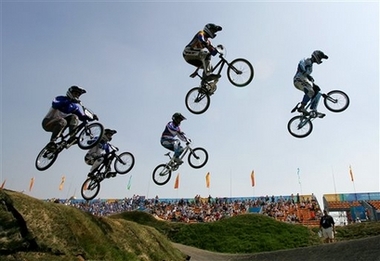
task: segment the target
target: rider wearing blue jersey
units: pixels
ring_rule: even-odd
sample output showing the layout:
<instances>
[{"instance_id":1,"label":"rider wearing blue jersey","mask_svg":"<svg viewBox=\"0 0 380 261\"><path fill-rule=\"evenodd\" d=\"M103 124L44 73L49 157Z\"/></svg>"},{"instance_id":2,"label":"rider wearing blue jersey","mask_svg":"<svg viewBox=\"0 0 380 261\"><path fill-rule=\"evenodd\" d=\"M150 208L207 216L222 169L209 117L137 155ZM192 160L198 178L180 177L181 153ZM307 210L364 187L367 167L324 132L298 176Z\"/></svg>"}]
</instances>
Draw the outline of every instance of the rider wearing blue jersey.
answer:
<instances>
[{"instance_id":1,"label":"rider wearing blue jersey","mask_svg":"<svg viewBox=\"0 0 380 261\"><path fill-rule=\"evenodd\" d=\"M215 76L211 74L212 69L211 60L211 55L215 56L217 53L217 51L210 41L210 38L213 39L218 31L222 31L222 27L211 23L205 25L204 29L198 32L192 39L188 45L184 48L183 55L185 61L194 66L198 69L190 76L194 78L201 67L203 70L203 78L208 81L209 80L217 80ZM216 81L215 84L216 87Z\"/></svg>"},{"instance_id":2,"label":"rider wearing blue jersey","mask_svg":"<svg viewBox=\"0 0 380 261\"><path fill-rule=\"evenodd\" d=\"M87 91L77 86L71 86L68 90L65 96L56 96L52 102L52 105L47 114L44 118L42 122L42 126L44 130L48 132L52 132L50 141L52 146L56 146L54 142L60 135L65 128L68 127L70 133L76 127L78 123L78 119L82 121L91 120L84 112L80 103L79 97ZM96 114L94 119L97 119Z\"/></svg>"},{"instance_id":3,"label":"rider wearing blue jersey","mask_svg":"<svg viewBox=\"0 0 380 261\"><path fill-rule=\"evenodd\" d=\"M176 163L180 164L184 162L179 158L179 157L183 151L183 148L180 143L178 139L174 138L176 137L185 142L187 141L184 132L181 131L180 126L182 120L186 120L186 119L182 114L177 112L173 114L171 122L167 123L163 132L161 136L161 138L160 142L162 146L172 151L174 151L174 155L173 157Z\"/></svg>"},{"instance_id":4,"label":"rider wearing blue jersey","mask_svg":"<svg viewBox=\"0 0 380 261\"><path fill-rule=\"evenodd\" d=\"M311 74L313 70L313 63L321 64L323 59L328 59L328 56L321 51L317 50L312 53L311 58L306 58L301 60L298 65L296 74L293 79L294 86L298 89L305 93L301 102L301 106L298 109L299 112L305 112L305 107L308 101L316 95L316 98L310 108L312 110L317 111L318 102L321 95L319 92L320 88L315 84L314 85L314 80ZM322 118L326 115L322 113L317 113L318 117Z\"/></svg>"}]
</instances>

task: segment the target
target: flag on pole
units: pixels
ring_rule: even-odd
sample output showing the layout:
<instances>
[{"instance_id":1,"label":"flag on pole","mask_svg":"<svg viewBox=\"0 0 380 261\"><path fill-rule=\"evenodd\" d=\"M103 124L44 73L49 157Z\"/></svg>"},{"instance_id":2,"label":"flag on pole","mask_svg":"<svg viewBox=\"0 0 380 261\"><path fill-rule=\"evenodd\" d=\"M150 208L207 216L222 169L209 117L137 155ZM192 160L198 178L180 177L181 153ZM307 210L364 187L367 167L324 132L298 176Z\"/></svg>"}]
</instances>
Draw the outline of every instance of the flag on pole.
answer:
<instances>
[{"instance_id":1,"label":"flag on pole","mask_svg":"<svg viewBox=\"0 0 380 261\"><path fill-rule=\"evenodd\" d=\"M34 184L34 180L35 180L33 176L30 181L29 191L31 191Z\"/></svg>"},{"instance_id":2,"label":"flag on pole","mask_svg":"<svg viewBox=\"0 0 380 261\"><path fill-rule=\"evenodd\" d=\"M254 170L252 170L251 175L251 184L253 188L255 185L255 179L254 174Z\"/></svg>"},{"instance_id":3,"label":"flag on pole","mask_svg":"<svg viewBox=\"0 0 380 261\"><path fill-rule=\"evenodd\" d=\"M0 187L0 189L3 189L5 185L6 181L6 179L5 179Z\"/></svg>"},{"instance_id":4,"label":"flag on pole","mask_svg":"<svg viewBox=\"0 0 380 261\"><path fill-rule=\"evenodd\" d=\"M65 180L65 176L62 176L60 185L59 186L59 187L60 192L63 188Z\"/></svg>"},{"instance_id":5,"label":"flag on pole","mask_svg":"<svg viewBox=\"0 0 380 261\"><path fill-rule=\"evenodd\" d=\"M131 181L132 175L131 175L128 182L127 186L127 190L130 190L131 186Z\"/></svg>"},{"instance_id":6,"label":"flag on pole","mask_svg":"<svg viewBox=\"0 0 380 261\"><path fill-rule=\"evenodd\" d=\"M297 169L298 183L301 184L300 176L299 171L300 173L300 169L298 167Z\"/></svg>"},{"instance_id":7,"label":"flag on pole","mask_svg":"<svg viewBox=\"0 0 380 261\"><path fill-rule=\"evenodd\" d=\"M352 182L354 182L354 178L351 166L350 164L349 169L350 177Z\"/></svg>"},{"instance_id":8,"label":"flag on pole","mask_svg":"<svg viewBox=\"0 0 380 261\"><path fill-rule=\"evenodd\" d=\"M178 189L179 187L179 173L178 173L175 181L174 188L174 189Z\"/></svg>"},{"instance_id":9,"label":"flag on pole","mask_svg":"<svg viewBox=\"0 0 380 261\"><path fill-rule=\"evenodd\" d=\"M209 171L206 175L206 187L209 188L210 186L210 175Z\"/></svg>"}]
</instances>

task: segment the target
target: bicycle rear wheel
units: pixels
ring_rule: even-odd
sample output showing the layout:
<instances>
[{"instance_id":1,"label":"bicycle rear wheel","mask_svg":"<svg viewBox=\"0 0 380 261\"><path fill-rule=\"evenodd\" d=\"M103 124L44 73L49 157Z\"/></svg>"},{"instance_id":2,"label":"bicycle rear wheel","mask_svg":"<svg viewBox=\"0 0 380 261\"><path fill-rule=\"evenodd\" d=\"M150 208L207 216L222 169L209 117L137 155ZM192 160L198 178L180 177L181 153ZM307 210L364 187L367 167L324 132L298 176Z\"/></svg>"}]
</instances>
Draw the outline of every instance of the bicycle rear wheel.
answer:
<instances>
[{"instance_id":1,"label":"bicycle rear wheel","mask_svg":"<svg viewBox=\"0 0 380 261\"><path fill-rule=\"evenodd\" d=\"M81 149L86 150L91 148L97 145L99 142L103 134L104 130L104 129L103 125L97 122L90 124L82 130L79 136L78 141L78 145Z\"/></svg>"},{"instance_id":2,"label":"bicycle rear wheel","mask_svg":"<svg viewBox=\"0 0 380 261\"><path fill-rule=\"evenodd\" d=\"M349 105L350 101L348 95L342 91L338 90L335 90L328 92L326 98L324 98L324 104L327 109L333 112L341 112L347 109Z\"/></svg>"},{"instance_id":3,"label":"bicycle rear wheel","mask_svg":"<svg viewBox=\"0 0 380 261\"><path fill-rule=\"evenodd\" d=\"M58 156L58 153L49 151L46 146L40 151L40 152L37 157L35 163L35 165L38 170L43 171L47 169L53 165L56 160Z\"/></svg>"},{"instance_id":4,"label":"bicycle rear wheel","mask_svg":"<svg viewBox=\"0 0 380 261\"><path fill-rule=\"evenodd\" d=\"M294 117L289 120L287 127L288 130L291 135L297 138L302 138L307 137L311 133L313 129L313 125L309 118L302 116L299 115Z\"/></svg>"},{"instance_id":5,"label":"bicycle rear wheel","mask_svg":"<svg viewBox=\"0 0 380 261\"><path fill-rule=\"evenodd\" d=\"M203 113L209 108L210 104L210 97L207 93L206 91L199 87L195 87L190 90L186 95L185 99L185 103L188 110L194 114L201 114Z\"/></svg>"},{"instance_id":6,"label":"bicycle rear wheel","mask_svg":"<svg viewBox=\"0 0 380 261\"><path fill-rule=\"evenodd\" d=\"M248 85L252 80L254 76L254 71L253 67L249 61L245 59L241 58L240 58L233 60L229 65L227 69L227 76L230 82L234 85L238 87L244 87Z\"/></svg>"},{"instance_id":7,"label":"bicycle rear wheel","mask_svg":"<svg viewBox=\"0 0 380 261\"><path fill-rule=\"evenodd\" d=\"M114 162L114 169L115 169L117 173L122 175L127 173L133 168L135 161L133 154L132 154L129 152L123 152L117 156Z\"/></svg>"},{"instance_id":8,"label":"bicycle rear wheel","mask_svg":"<svg viewBox=\"0 0 380 261\"><path fill-rule=\"evenodd\" d=\"M168 164L160 164L154 169L152 177L155 184L160 185L165 185L170 180L172 172L170 168L166 165Z\"/></svg>"},{"instance_id":9,"label":"bicycle rear wheel","mask_svg":"<svg viewBox=\"0 0 380 261\"><path fill-rule=\"evenodd\" d=\"M100 190L100 182L96 180L89 178L87 178L82 185L81 190L81 194L84 200L91 200L95 198L98 194Z\"/></svg>"},{"instance_id":10,"label":"bicycle rear wheel","mask_svg":"<svg viewBox=\"0 0 380 261\"><path fill-rule=\"evenodd\" d=\"M208 159L208 155L207 151L203 148L201 148L199 147L192 150L188 157L188 162L191 167L196 168L196 169L201 168L207 163Z\"/></svg>"}]
</instances>

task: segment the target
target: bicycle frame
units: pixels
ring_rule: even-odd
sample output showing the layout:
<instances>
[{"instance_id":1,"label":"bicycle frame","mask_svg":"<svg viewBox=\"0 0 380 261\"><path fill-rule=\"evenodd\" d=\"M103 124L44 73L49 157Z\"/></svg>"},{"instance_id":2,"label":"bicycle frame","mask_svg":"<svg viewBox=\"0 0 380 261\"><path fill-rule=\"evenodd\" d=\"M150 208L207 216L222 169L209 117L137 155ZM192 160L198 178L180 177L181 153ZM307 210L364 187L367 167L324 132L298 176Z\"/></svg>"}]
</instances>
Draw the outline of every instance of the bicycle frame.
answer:
<instances>
[{"instance_id":1,"label":"bicycle frame","mask_svg":"<svg viewBox=\"0 0 380 261\"><path fill-rule=\"evenodd\" d=\"M93 173L96 173L96 175L100 181L104 180L105 177L102 175L99 176L99 174L104 174L106 173L106 169L112 165L112 163L115 159L120 161L121 163L122 161L117 154L118 150L119 152L118 148L110 144L109 145L111 146L112 150L112 152L107 155L106 155L101 156L105 159L103 161L95 170L94 168ZM112 174L117 174L117 172L115 171L110 171L107 173ZM100 172L100 171L104 165L105 168L103 172ZM107 162L107 166L106 167L105 162ZM106 157L107 156L107 159Z\"/></svg>"},{"instance_id":2,"label":"bicycle frame","mask_svg":"<svg viewBox=\"0 0 380 261\"><path fill-rule=\"evenodd\" d=\"M177 164L174 160L172 156L171 157L170 152L164 154L170 158L169 162L166 164L170 169L175 171L176 170L179 168L180 164ZM189 150L191 154L193 150L189 145L191 144L187 144L183 151L179 157L182 161L187 154Z\"/></svg>"},{"instance_id":3,"label":"bicycle frame","mask_svg":"<svg viewBox=\"0 0 380 261\"><path fill-rule=\"evenodd\" d=\"M84 121L75 127L72 133L68 132L67 134L63 135L63 133L58 137L61 139L60 142L55 143L58 145L57 151L62 151L65 147L66 149L68 148L76 142L78 138L77 135L83 128L87 129L88 122L86 121ZM76 137L69 143L67 142L71 139L66 140L69 136Z\"/></svg>"},{"instance_id":4,"label":"bicycle frame","mask_svg":"<svg viewBox=\"0 0 380 261\"><path fill-rule=\"evenodd\" d=\"M220 53L219 56L220 59L212 69L211 72L213 72L217 71L216 75L220 76L223 69L225 65L225 64L232 69L235 73L239 74L242 73L235 68L236 67L231 66L231 64L224 58L222 53ZM196 74L203 82L204 78L202 75L197 72Z\"/></svg>"}]
</instances>

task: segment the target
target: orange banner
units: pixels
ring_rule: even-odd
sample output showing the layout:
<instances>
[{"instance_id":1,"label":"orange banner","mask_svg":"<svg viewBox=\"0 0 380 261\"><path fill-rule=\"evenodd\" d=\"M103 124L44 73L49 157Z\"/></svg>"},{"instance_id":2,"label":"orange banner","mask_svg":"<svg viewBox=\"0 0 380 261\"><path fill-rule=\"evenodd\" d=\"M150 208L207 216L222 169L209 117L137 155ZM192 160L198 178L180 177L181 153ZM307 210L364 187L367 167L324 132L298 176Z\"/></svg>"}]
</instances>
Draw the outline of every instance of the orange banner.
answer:
<instances>
[{"instance_id":1,"label":"orange banner","mask_svg":"<svg viewBox=\"0 0 380 261\"><path fill-rule=\"evenodd\" d=\"M352 183L353 181L354 183L354 178L352 170L351 165L349 167L349 171Z\"/></svg>"},{"instance_id":2,"label":"orange banner","mask_svg":"<svg viewBox=\"0 0 380 261\"><path fill-rule=\"evenodd\" d=\"M3 189L5 185L6 181L6 179L5 179L0 187L0 189Z\"/></svg>"},{"instance_id":3,"label":"orange banner","mask_svg":"<svg viewBox=\"0 0 380 261\"><path fill-rule=\"evenodd\" d=\"M206 187L209 188L210 188L210 175L209 171L206 175Z\"/></svg>"},{"instance_id":4,"label":"orange banner","mask_svg":"<svg viewBox=\"0 0 380 261\"><path fill-rule=\"evenodd\" d=\"M62 190L64 185L65 180L65 176L62 176L61 182L59 186L59 190Z\"/></svg>"},{"instance_id":5,"label":"orange banner","mask_svg":"<svg viewBox=\"0 0 380 261\"><path fill-rule=\"evenodd\" d=\"M178 189L179 187L179 173L178 173L175 181L174 188L174 189Z\"/></svg>"},{"instance_id":6,"label":"orange banner","mask_svg":"<svg viewBox=\"0 0 380 261\"><path fill-rule=\"evenodd\" d=\"M29 191L31 191L34 184L34 177L32 177L30 181Z\"/></svg>"},{"instance_id":7,"label":"orange banner","mask_svg":"<svg viewBox=\"0 0 380 261\"><path fill-rule=\"evenodd\" d=\"M251 175L251 184L253 188L255 185L255 179L254 174L254 170L252 170Z\"/></svg>"}]
</instances>

